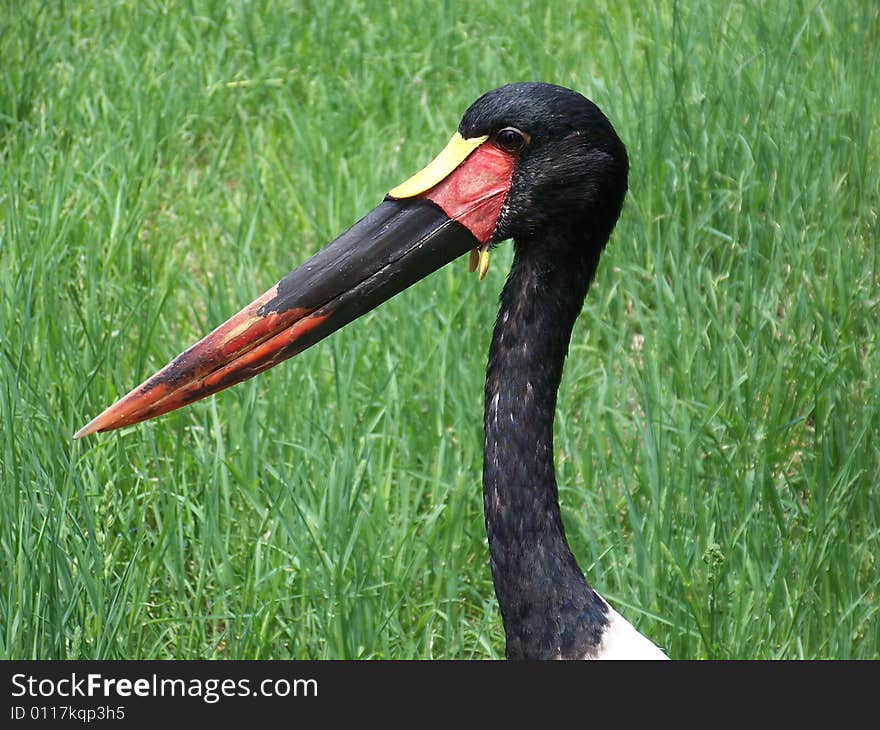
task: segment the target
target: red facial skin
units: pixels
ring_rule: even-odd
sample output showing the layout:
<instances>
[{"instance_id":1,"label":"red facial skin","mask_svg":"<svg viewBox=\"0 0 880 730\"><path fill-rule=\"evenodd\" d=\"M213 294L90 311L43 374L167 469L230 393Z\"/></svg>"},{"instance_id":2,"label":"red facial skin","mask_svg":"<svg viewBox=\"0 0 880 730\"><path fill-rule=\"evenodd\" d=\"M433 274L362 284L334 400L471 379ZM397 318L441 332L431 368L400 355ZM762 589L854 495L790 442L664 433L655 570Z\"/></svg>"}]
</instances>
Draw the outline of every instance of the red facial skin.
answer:
<instances>
[{"instance_id":1,"label":"red facial skin","mask_svg":"<svg viewBox=\"0 0 880 730\"><path fill-rule=\"evenodd\" d=\"M499 149L489 142L484 142L469 155L467 159L442 181L419 196L431 200L441 207L450 218L466 226L482 245L488 243L494 232L500 212L509 189L516 160L512 155Z\"/></svg>"}]
</instances>

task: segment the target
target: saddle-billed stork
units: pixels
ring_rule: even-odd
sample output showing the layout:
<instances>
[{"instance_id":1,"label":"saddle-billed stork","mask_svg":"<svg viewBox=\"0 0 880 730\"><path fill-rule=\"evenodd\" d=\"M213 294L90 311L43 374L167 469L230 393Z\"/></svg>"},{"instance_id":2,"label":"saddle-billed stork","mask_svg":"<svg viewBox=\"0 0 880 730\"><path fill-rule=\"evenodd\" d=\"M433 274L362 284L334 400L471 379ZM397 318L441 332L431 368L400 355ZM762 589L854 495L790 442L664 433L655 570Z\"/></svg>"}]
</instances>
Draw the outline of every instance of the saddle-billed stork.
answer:
<instances>
[{"instance_id":1,"label":"saddle-billed stork","mask_svg":"<svg viewBox=\"0 0 880 730\"><path fill-rule=\"evenodd\" d=\"M628 158L623 143L598 107L577 92L547 83L513 83L486 93L470 106L447 147L424 169L395 189L372 211L270 289L82 428L74 438L126 426L163 414L249 378L297 354L469 250L471 269L485 276L491 246L513 238L514 260L503 291L490 347L485 390L483 491L492 575L506 634L507 658L666 658L664 653L626 621L588 585L568 545L561 520L553 462L553 427L557 393L573 328L604 247L618 219L627 188Z\"/></svg>"}]
</instances>

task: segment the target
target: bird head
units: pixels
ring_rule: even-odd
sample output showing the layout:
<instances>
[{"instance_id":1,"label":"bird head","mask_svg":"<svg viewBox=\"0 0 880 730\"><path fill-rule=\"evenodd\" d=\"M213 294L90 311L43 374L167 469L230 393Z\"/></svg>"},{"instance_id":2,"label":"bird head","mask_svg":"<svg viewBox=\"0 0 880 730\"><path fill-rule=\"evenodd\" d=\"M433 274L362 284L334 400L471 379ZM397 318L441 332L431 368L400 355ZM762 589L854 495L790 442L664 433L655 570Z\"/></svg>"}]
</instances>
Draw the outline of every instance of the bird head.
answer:
<instances>
[{"instance_id":1,"label":"bird head","mask_svg":"<svg viewBox=\"0 0 880 730\"><path fill-rule=\"evenodd\" d=\"M593 102L571 89L545 83L514 83L492 90L475 101L464 114L458 131L465 139L487 136L487 142L517 157L511 184L493 235L493 243L514 238L520 245L551 238L582 246L603 246L618 219L627 188L628 160L625 148L608 119Z\"/></svg>"},{"instance_id":2,"label":"bird head","mask_svg":"<svg viewBox=\"0 0 880 730\"><path fill-rule=\"evenodd\" d=\"M448 145L427 167L390 191L381 204L290 274L84 426L74 438L133 424L172 411L258 374L309 347L470 249L472 266L485 275L489 246L511 237L519 248L563 247L565 256L582 252L595 262L617 219L626 190L628 165L625 149L607 119L593 103L574 91L544 83L517 83L498 88L480 97L467 111Z\"/></svg>"}]
</instances>

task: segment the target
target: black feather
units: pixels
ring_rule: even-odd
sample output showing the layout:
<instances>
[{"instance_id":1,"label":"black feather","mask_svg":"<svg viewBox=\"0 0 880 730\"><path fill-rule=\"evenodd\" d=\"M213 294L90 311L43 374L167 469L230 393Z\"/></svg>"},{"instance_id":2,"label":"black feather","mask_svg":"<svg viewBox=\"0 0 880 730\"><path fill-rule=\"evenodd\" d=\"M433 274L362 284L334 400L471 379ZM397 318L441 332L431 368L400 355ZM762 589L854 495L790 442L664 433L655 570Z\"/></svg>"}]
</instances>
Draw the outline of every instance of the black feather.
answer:
<instances>
[{"instance_id":1,"label":"black feather","mask_svg":"<svg viewBox=\"0 0 880 730\"><path fill-rule=\"evenodd\" d=\"M628 162L624 146L599 108L576 92L549 84L519 83L493 90L476 101L465 114L459 129L465 137L494 133L509 125L529 134L530 141L521 153L494 239L514 238L514 262L502 293L500 308L490 347L485 396L484 503L493 579L505 627L508 658L582 658L595 655L608 622L606 603L589 587L568 545L560 514L553 460L553 425L557 394L573 328L604 247L619 216L627 186Z\"/></svg>"}]
</instances>

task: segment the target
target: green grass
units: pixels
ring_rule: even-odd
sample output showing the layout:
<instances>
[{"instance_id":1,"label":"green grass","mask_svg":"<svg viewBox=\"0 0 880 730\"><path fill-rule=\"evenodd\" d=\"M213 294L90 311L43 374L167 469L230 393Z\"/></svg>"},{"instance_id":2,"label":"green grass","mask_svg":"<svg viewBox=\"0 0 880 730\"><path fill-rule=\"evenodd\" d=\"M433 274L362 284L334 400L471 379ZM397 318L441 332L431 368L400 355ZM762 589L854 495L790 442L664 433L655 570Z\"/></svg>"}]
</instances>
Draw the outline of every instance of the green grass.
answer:
<instances>
[{"instance_id":1,"label":"green grass","mask_svg":"<svg viewBox=\"0 0 880 730\"><path fill-rule=\"evenodd\" d=\"M577 88L604 108L630 149L631 191L574 335L558 407L556 460L567 533L592 584L675 658L880 658L880 226L880 21L875 3L818 2L673 4L599 1L583 7L557 2L299 3L3 2L0 33L0 658L479 658L503 656L503 636L489 574L481 502L482 377L497 297L512 253L500 250L482 286L458 261L306 353L259 378L169 416L119 432L72 442L73 431L350 224L441 148L476 95L509 81L537 78Z\"/></svg>"}]
</instances>

